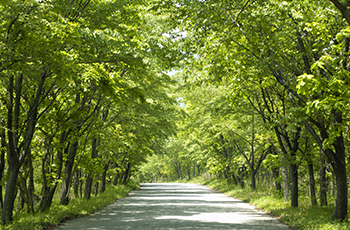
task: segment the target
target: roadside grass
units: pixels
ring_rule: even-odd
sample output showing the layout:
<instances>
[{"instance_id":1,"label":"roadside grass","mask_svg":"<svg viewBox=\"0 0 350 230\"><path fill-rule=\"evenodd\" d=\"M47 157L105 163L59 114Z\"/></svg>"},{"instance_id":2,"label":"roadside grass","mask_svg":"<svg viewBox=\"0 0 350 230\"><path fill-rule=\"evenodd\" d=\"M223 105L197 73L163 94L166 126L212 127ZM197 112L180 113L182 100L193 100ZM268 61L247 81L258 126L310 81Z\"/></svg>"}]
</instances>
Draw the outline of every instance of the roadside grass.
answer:
<instances>
[{"instance_id":1,"label":"roadside grass","mask_svg":"<svg viewBox=\"0 0 350 230\"><path fill-rule=\"evenodd\" d=\"M329 201L329 205L325 207L316 206L312 206L308 196L300 196L299 201L299 208L294 208L290 207L290 203L284 201L282 195L266 188L258 188L253 192L248 185L243 189L227 182L226 180L214 179L203 179L198 177L191 180L183 180L180 182L197 183L206 185L229 196L236 198L253 205L259 209L278 219L282 222L286 224L292 229L302 230L306 229L321 230L329 230L334 229L341 230L350 229L350 220L349 218L342 222L338 221L332 221L332 217L334 209L334 199L330 198Z\"/></svg>"},{"instance_id":2,"label":"roadside grass","mask_svg":"<svg viewBox=\"0 0 350 230\"><path fill-rule=\"evenodd\" d=\"M50 210L45 212L38 212L34 214L20 213L16 214L14 217L13 223L7 226L1 228L1 229L12 230L28 230L51 229L58 225L64 221L91 214L97 211L114 202L118 199L126 197L129 193L131 191L137 188L138 184L131 182L126 185L112 186L108 186L105 192L101 193L97 196L92 196L91 199L87 200L83 198L73 198L67 206L59 205L58 203L58 199L55 199Z\"/></svg>"}]
</instances>

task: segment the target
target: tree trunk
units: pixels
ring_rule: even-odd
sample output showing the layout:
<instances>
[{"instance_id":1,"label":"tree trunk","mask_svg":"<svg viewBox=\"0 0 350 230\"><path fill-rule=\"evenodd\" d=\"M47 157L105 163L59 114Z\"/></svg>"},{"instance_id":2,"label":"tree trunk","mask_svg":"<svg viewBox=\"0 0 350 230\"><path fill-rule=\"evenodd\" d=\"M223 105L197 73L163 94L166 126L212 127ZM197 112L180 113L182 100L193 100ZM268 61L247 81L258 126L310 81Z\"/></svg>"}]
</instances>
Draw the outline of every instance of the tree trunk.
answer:
<instances>
[{"instance_id":1,"label":"tree trunk","mask_svg":"<svg viewBox=\"0 0 350 230\"><path fill-rule=\"evenodd\" d=\"M16 185L19 171L19 165L11 164L11 167L8 168L8 177L6 185L6 189L4 203L4 207L3 209L1 219L2 217L2 224L5 225L11 222L12 220L13 211L14 207L14 202L16 197L17 191Z\"/></svg>"},{"instance_id":2,"label":"tree trunk","mask_svg":"<svg viewBox=\"0 0 350 230\"><path fill-rule=\"evenodd\" d=\"M297 164L293 163L291 164L290 165L290 171L291 189L291 207L298 207L298 168Z\"/></svg>"},{"instance_id":3,"label":"tree trunk","mask_svg":"<svg viewBox=\"0 0 350 230\"><path fill-rule=\"evenodd\" d=\"M347 217L348 201L348 194L347 179L346 168L345 151L345 147L343 134L341 131L333 144L335 151L333 151L329 148L324 150L325 153L328 159L331 163L334 171L336 183L336 205L333 217L335 219L343 220ZM322 125L319 125L321 135L323 140L326 140L329 136L326 128L323 123ZM335 118L337 124L342 124L342 113L338 111L332 111Z\"/></svg>"},{"instance_id":4,"label":"tree trunk","mask_svg":"<svg viewBox=\"0 0 350 230\"><path fill-rule=\"evenodd\" d=\"M328 205L327 196L327 184L328 184L326 176L326 166L325 159L323 153L321 153L320 160L320 205L322 206L326 206Z\"/></svg>"},{"instance_id":5,"label":"tree trunk","mask_svg":"<svg viewBox=\"0 0 350 230\"><path fill-rule=\"evenodd\" d=\"M282 168L281 166L282 182L284 198L285 201L289 201L289 185L288 174L288 170L286 166L284 166L286 163L286 159L284 155L281 156L281 160Z\"/></svg>"},{"instance_id":6,"label":"tree trunk","mask_svg":"<svg viewBox=\"0 0 350 230\"><path fill-rule=\"evenodd\" d=\"M99 187L98 177L96 182L95 180L94 189L95 187L94 195L97 196L98 195Z\"/></svg>"},{"instance_id":7,"label":"tree trunk","mask_svg":"<svg viewBox=\"0 0 350 230\"><path fill-rule=\"evenodd\" d=\"M314 170L312 162L309 161L308 163L309 179L309 186L310 192L311 202L313 206L317 206L317 202L316 193L315 185Z\"/></svg>"},{"instance_id":8,"label":"tree trunk","mask_svg":"<svg viewBox=\"0 0 350 230\"><path fill-rule=\"evenodd\" d=\"M21 190L17 199L17 207L16 211L19 212L22 210L23 210L25 202L23 196L23 194L21 192Z\"/></svg>"},{"instance_id":9,"label":"tree trunk","mask_svg":"<svg viewBox=\"0 0 350 230\"><path fill-rule=\"evenodd\" d=\"M85 183L84 198L86 199L90 199L91 197L91 191L92 187L93 179L90 174L89 176L88 174L88 176Z\"/></svg>"},{"instance_id":10,"label":"tree trunk","mask_svg":"<svg viewBox=\"0 0 350 230\"><path fill-rule=\"evenodd\" d=\"M240 185L242 189L245 187L244 176L247 169L246 167L242 167L240 168L239 169L239 179Z\"/></svg>"},{"instance_id":11,"label":"tree trunk","mask_svg":"<svg viewBox=\"0 0 350 230\"><path fill-rule=\"evenodd\" d=\"M0 131L0 139L1 143L0 148L0 180L4 179L3 178L5 166L5 157L7 145L6 141L5 137L6 138L5 130L1 128ZM3 209L4 206L3 201L3 187L4 186L0 185L0 209Z\"/></svg>"},{"instance_id":12,"label":"tree trunk","mask_svg":"<svg viewBox=\"0 0 350 230\"><path fill-rule=\"evenodd\" d=\"M105 192L106 188L106 179L107 173L109 166L109 162L105 165L101 180L101 193Z\"/></svg>"},{"instance_id":13,"label":"tree trunk","mask_svg":"<svg viewBox=\"0 0 350 230\"><path fill-rule=\"evenodd\" d=\"M237 185L238 185L238 181L236 176L233 170L231 174L234 184Z\"/></svg>"},{"instance_id":14,"label":"tree trunk","mask_svg":"<svg viewBox=\"0 0 350 230\"><path fill-rule=\"evenodd\" d=\"M91 193L93 181L93 178L92 173L89 173L86 181L85 186L84 198L86 199L90 199L91 197ZM98 142L96 138L93 138L92 143L91 158L93 159L97 158L98 155L97 150Z\"/></svg>"},{"instance_id":15,"label":"tree trunk","mask_svg":"<svg viewBox=\"0 0 350 230\"><path fill-rule=\"evenodd\" d=\"M256 190L256 175L257 171L255 170L251 170L251 188L252 190Z\"/></svg>"},{"instance_id":16,"label":"tree trunk","mask_svg":"<svg viewBox=\"0 0 350 230\"><path fill-rule=\"evenodd\" d=\"M334 214L333 218L343 220L345 219L347 215L348 203L348 193L347 176L346 169L345 150L344 139L342 134L338 136L334 144L333 144L336 150L336 154L332 163L333 168L336 178L336 206Z\"/></svg>"},{"instance_id":17,"label":"tree trunk","mask_svg":"<svg viewBox=\"0 0 350 230\"><path fill-rule=\"evenodd\" d=\"M6 185L5 197L4 202L4 207L2 211L1 221L3 225L5 225L11 222L13 213L14 203L16 195L16 187L19 170L20 169L19 154L17 148L17 143L18 139L16 134L18 130L13 130L13 88L14 90L13 82L14 80L12 74L9 79L8 94L9 97L7 105L8 112L7 117L7 122L8 144L8 152L7 156L8 166L8 177ZM19 100L19 94L17 98ZM16 102L19 103L19 101Z\"/></svg>"},{"instance_id":18,"label":"tree trunk","mask_svg":"<svg viewBox=\"0 0 350 230\"><path fill-rule=\"evenodd\" d=\"M49 210L51 206L53 197L57 187L57 185L56 185L52 187L47 187L43 193L39 208L42 212Z\"/></svg>"},{"instance_id":19,"label":"tree trunk","mask_svg":"<svg viewBox=\"0 0 350 230\"><path fill-rule=\"evenodd\" d=\"M279 178L279 169L277 167L273 167L272 170L273 177L274 179L275 187L277 191L281 191L282 189L281 185L278 181L277 179Z\"/></svg>"},{"instance_id":20,"label":"tree trunk","mask_svg":"<svg viewBox=\"0 0 350 230\"><path fill-rule=\"evenodd\" d=\"M8 144L8 153L7 157L8 161L8 180L6 186L5 198L4 203L4 208L1 219L2 219L2 224L5 225L12 221L13 210L16 193L16 186L19 170L30 151L30 147L34 134L37 121L38 107L39 106L43 87L47 76L46 70L40 78L34 97L33 103L30 107L27 113L27 121L24 134L23 135L23 139L20 145L18 144L19 140L19 121L21 93L23 77L21 74L18 76L16 84L16 89L15 106L13 103L14 96L13 95L13 76L9 77L8 94L9 98L7 108L7 122Z\"/></svg>"},{"instance_id":21,"label":"tree trunk","mask_svg":"<svg viewBox=\"0 0 350 230\"><path fill-rule=\"evenodd\" d=\"M83 197L83 181L80 181L78 185L79 187L79 197ZM82 176L81 173L81 171L79 176L81 177Z\"/></svg>"},{"instance_id":22,"label":"tree trunk","mask_svg":"<svg viewBox=\"0 0 350 230\"><path fill-rule=\"evenodd\" d=\"M336 206L335 211L333 217L336 219L344 220L346 218L347 214L348 195L347 192L348 191L347 182L346 169L345 165L341 165L337 164L334 168L334 170L336 178Z\"/></svg>"},{"instance_id":23,"label":"tree trunk","mask_svg":"<svg viewBox=\"0 0 350 230\"><path fill-rule=\"evenodd\" d=\"M34 177L33 170L34 172L33 166L31 153L30 155L29 153L26 166L28 167L28 187L26 188L25 189L26 194L25 199L26 197L25 201L27 205L27 213L34 213L34 200L33 202L34 196Z\"/></svg>"},{"instance_id":24,"label":"tree trunk","mask_svg":"<svg viewBox=\"0 0 350 230\"><path fill-rule=\"evenodd\" d=\"M74 195L77 198L79 198L79 192L80 176L80 172L79 170L75 170L74 175L73 189Z\"/></svg>"},{"instance_id":25,"label":"tree trunk","mask_svg":"<svg viewBox=\"0 0 350 230\"><path fill-rule=\"evenodd\" d=\"M62 180L61 192L60 199L60 204L63 205L68 205L69 201L69 195L71 183L72 175L72 171L74 163L74 161L78 146L78 142L77 141L72 144L71 144L67 160L65 166L65 176Z\"/></svg>"},{"instance_id":26,"label":"tree trunk","mask_svg":"<svg viewBox=\"0 0 350 230\"><path fill-rule=\"evenodd\" d=\"M131 168L131 164L129 163L128 162L126 169L123 181L123 184L126 184L129 178L129 175L131 170L130 166Z\"/></svg>"},{"instance_id":27,"label":"tree trunk","mask_svg":"<svg viewBox=\"0 0 350 230\"><path fill-rule=\"evenodd\" d=\"M47 169L50 164L51 166L51 162L50 145L51 141L49 139L47 143L46 141L46 153L42 160L42 175L43 179L42 198L40 203L39 208L42 212L49 210L51 206L53 197L58 185L62 170L63 164L63 153L64 149L62 148L61 148L57 151L57 155L56 159L57 163L57 169L52 171ZM64 145L63 144L67 137L66 132L62 132L60 140L60 144ZM52 172L56 173L55 177L51 176L50 179L55 181L52 184L48 182L47 173L53 173Z\"/></svg>"}]
</instances>

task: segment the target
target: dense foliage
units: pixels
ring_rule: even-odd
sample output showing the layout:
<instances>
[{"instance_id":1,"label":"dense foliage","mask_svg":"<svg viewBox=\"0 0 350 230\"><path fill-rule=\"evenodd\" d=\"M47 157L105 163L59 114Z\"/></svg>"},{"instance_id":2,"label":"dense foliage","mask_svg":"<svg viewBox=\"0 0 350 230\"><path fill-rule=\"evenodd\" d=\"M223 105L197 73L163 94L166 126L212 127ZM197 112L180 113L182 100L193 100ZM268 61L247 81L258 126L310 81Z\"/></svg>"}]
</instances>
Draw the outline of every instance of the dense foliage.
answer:
<instances>
[{"instance_id":1,"label":"dense foliage","mask_svg":"<svg viewBox=\"0 0 350 230\"><path fill-rule=\"evenodd\" d=\"M137 174L141 181L172 180L208 174L215 175L241 187L249 186L254 190L261 185L267 185L289 200L291 207L298 207L300 194L309 193L311 205L327 206L330 197L335 196L335 207L333 218L343 220L348 215L348 192L349 100L350 1L346 0L284 0L247 0L243 1L191 0L112 1L102 0L1 0L0 5L0 192L1 223L6 225L23 212L33 213L50 210L54 198L58 193L60 205L67 205L73 197L90 197L104 191L108 182L115 184L125 183ZM175 69L176 75L166 74Z\"/></svg>"},{"instance_id":2,"label":"dense foliage","mask_svg":"<svg viewBox=\"0 0 350 230\"><path fill-rule=\"evenodd\" d=\"M164 3L172 12L172 19L178 23L178 29L187 35L181 45L182 51L193 56L182 62L183 66L177 77L179 94L184 104L183 110L187 115L178 124L179 132L176 138L168 141L167 156L162 156L167 166L154 172L147 171L148 179L193 177L199 173L210 173L243 187L249 184L254 191L258 185L269 185L290 201L291 207L298 207L300 194L309 194L311 205L327 206L330 197L335 197L335 210L332 219L347 219L348 207L349 127L349 64L350 20L349 1L326 0L312 1L289 0L283 1L270 0L222 1L183 1L165 1Z\"/></svg>"},{"instance_id":3,"label":"dense foliage","mask_svg":"<svg viewBox=\"0 0 350 230\"><path fill-rule=\"evenodd\" d=\"M7 224L12 221L14 211L19 214L24 209L29 213L50 210L55 194L59 193L60 205L67 205L73 197L83 197L87 199L104 191L108 182L117 185L128 181L139 164L150 154L159 149L166 138L174 132L174 118L177 112L176 103L169 90L171 79L165 73L177 65L177 61L182 55L173 48L176 41L163 33L172 29L166 18L152 9L153 3L149 1L122 1L86 0L81 1L51 0L36 1L17 0L13 1L2 1L0 7L0 121L1 125L0 134L1 145L0 176L2 182L0 188L0 207L2 211L1 224Z\"/></svg>"}]
</instances>

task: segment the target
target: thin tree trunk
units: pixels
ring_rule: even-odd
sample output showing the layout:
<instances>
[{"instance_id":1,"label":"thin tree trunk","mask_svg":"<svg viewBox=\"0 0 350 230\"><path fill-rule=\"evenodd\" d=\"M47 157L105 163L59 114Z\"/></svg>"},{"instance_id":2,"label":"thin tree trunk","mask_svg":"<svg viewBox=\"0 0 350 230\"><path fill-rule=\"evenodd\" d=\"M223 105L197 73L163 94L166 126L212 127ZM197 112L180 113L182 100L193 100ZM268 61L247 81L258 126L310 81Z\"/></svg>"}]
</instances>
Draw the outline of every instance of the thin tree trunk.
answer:
<instances>
[{"instance_id":1,"label":"thin tree trunk","mask_svg":"<svg viewBox=\"0 0 350 230\"><path fill-rule=\"evenodd\" d=\"M0 180L4 179L3 178L5 166L5 156L7 147L5 130L1 128L0 131L0 139L1 143L0 148ZM3 201L3 187L4 186L0 185L0 209L3 209L4 206Z\"/></svg>"},{"instance_id":2,"label":"thin tree trunk","mask_svg":"<svg viewBox=\"0 0 350 230\"><path fill-rule=\"evenodd\" d=\"M39 208L42 211L46 211L50 209L52 202L53 197L58 185L62 170L63 166L63 152L69 150L65 150L61 147L57 152L56 163L57 161L57 170L53 171L56 175L55 177L50 177L50 179L54 180L54 184L48 183L48 179L46 174L52 171L47 171L48 165L51 165L50 155L50 145L51 141L49 140L46 144L46 153L43 159L42 160L42 173L43 179L42 198L40 203ZM60 140L60 144L64 145L63 144L68 136L66 132L62 132L61 135Z\"/></svg>"},{"instance_id":3,"label":"thin tree trunk","mask_svg":"<svg viewBox=\"0 0 350 230\"><path fill-rule=\"evenodd\" d=\"M79 186L79 193L80 197L83 197L83 181L80 181ZM79 172L79 176L81 177L82 176L81 172Z\"/></svg>"},{"instance_id":4,"label":"thin tree trunk","mask_svg":"<svg viewBox=\"0 0 350 230\"><path fill-rule=\"evenodd\" d=\"M29 154L28 157L28 177L29 175L28 181L27 198L26 202L27 206L27 213L34 213L34 190L35 192L34 183L34 172L32 158L31 154Z\"/></svg>"},{"instance_id":5,"label":"thin tree trunk","mask_svg":"<svg viewBox=\"0 0 350 230\"><path fill-rule=\"evenodd\" d=\"M84 198L86 199L90 199L91 197L91 193L93 181L93 178L92 173L89 173L87 178L86 180L85 187ZM98 142L96 138L93 138L92 142L91 157L93 159L97 158L98 155L97 150Z\"/></svg>"},{"instance_id":6,"label":"thin tree trunk","mask_svg":"<svg viewBox=\"0 0 350 230\"><path fill-rule=\"evenodd\" d=\"M70 145L70 148L67 161L65 165L65 176L62 180L61 192L60 199L60 204L63 205L68 205L69 201L69 195L72 177L72 171L77 150L78 146L78 142L77 141Z\"/></svg>"},{"instance_id":7,"label":"thin tree trunk","mask_svg":"<svg viewBox=\"0 0 350 230\"><path fill-rule=\"evenodd\" d=\"M321 153L320 160L320 205L322 206L326 206L328 205L327 196L327 184L328 184L326 176L326 166L325 159L323 153Z\"/></svg>"},{"instance_id":8,"label":"thin tree trunk","mask_svg":"<svg viewBox=\"0 0 350 230\"><path fill-rule=\"evenodd\" d=\"M105 192L106 188L106 179L107 173L109 166L109 162L105 165L104 170L102 175L101 184L101 193Z\"/></svg>"},{"instance_id":9,"label":"thin tree trunk","mask_svg":"<svg viewBox=\"0 0 350 230\"><path fill-rule=\"evenodd\" d=\"M315 185L314 170L313 165L311 161L308 162L309 179L309 184L310 192L311 202L313 206L317 206L317 202L316 193Z\"/></svg>"},{"instance_id":10,"label":"thin tree trunk","mask_svg":"<svg viewBox=\"0 0 350 230\"><path fill-rule=\"evenodd\" d=\"M237 185L238 185L238 181L236 176L233 170L231 174L234 184Z\"/></svg>"},{"instance_id":11,"label":"thin tree trunk","mask_svg":"<svg viewBox=\"0 0 350 230\"><path fill-rule=\"evenodd\" d=\"M279 169L275 167L275 168L272 169L273 176L276 190L279 191L283 190L282 189L282 186L281 185L277 179L278 177L279 179Z\"/></svg>"},{"instance_id":12,"label":"thin tree trunk","mask_svg":"<svg viewBox=\"0 0 350 230\"><path fill-rule=\"evenodd\" d=\"M97 176L97 180L95 182L94 186L95 190L94 195L97 196L98 194L99 188L99 184L98 179L99 179Z\"/></svg>"},{"instance_id":13,"label":"thin tree trunk","mask_svg":"<svg viewBox=\"0 0 350 230\"><path fill-rule=\"evenodd\" d=\"M293 163L291 164L290 165L290 171L291 189L291 207L298 207L298 168L297 164Z\"/></svg>"},{"instance_id":14,"label":"thin tree trunk","mask_svg":"<svg viewBox=\"0 0 350 230\"><path fill-rule=\"evenodd\" d=\"M12 74L9 79L8 94L9 97L7 107L8 110L7 119L8 147L7 162L8 160L8 177L6 185L6 189L4 203L4 207L2 211L1 221L3 225L5 225L11 222L13 213L15 197L16 197L16 187L19 170L20 169L19 154L17 151L17 136L16 134L17 130L13 130L13 93L14 85L13 87L14 80ZM18 94L17 100L20 99ZM19 103L19 101L16 102Z\"/></svg>"},{"instance_id":15,"label":"thin tree trunk","mask_svg":"<svg viewBox=\"0 0 350 230\"><path fill-rule=\"evenodd\" d=\"M288 171L287 167L283 166L286 164L286 159L284 155L282 153L281 158L281 162L282 166L281 169L282 179L282 183L284 198L285 201L289 201L289 184L288 175Z\"/></svg>"},{"instance_id":16,"label":"thin tree trunk","mask_svg":"<svg viewBox=\"0 0 350 230\"><path fill-rule=\"evenodd\" d=\"M124 176L123 183L124 184L126 184L129 178L129 174L131 170L131 164L129 163L128 162Z\"/></svg>"},{"instance_id":17,"label":"thin tree trunk","mask_svg":"<svg viewBox=\"0 0 350 230\"><path fill-rule=\"evenodd\" d=\"M256 177L257 171L256 170L252 170L251 173L251 189L254 190L256 189Z\"/></svg>"},{"instance_id":18,"label":"thin tree trunk","mask_svg":"<svg viewBox=\"0 0 350 230\"><path fill-rule=\"evenodd\" d=\"M77 198L79 198L79 190L80 178L80 174L79 176L80 172L78 168L76 171L75 169L74 175L74 179L73 186L74 196Z\"/></svg>"}]
</instances>

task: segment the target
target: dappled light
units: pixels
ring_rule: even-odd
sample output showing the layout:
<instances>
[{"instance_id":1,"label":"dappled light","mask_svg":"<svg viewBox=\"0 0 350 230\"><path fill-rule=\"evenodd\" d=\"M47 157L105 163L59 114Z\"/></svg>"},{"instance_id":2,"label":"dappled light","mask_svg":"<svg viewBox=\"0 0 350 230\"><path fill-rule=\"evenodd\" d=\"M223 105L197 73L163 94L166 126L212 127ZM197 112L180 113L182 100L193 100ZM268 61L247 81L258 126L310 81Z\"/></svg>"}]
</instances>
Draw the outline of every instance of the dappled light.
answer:
<instances>
[{"instance_id":1,"label":"dappled light","mask_svg":"<svg viewBox=\"0 0 350 230\"><path fill-rule=\"evenodd\" d=\"M160 182L179 182L202 183L251 203L292 227L298 229L350 229L349 209L350 144L350 0L133 0L0 0L0 227L6 229L36 230L49 228L78 216L94 214L79 223L83 229L264 229L277 222L247 204L198 185L180 183L175 185ZM102 209L135 188L141 183L143 188L132 192L130 196Z\"/></svg>"},{"instance_id":2,"label":"dappled light","mask_svg":"<svg viewBox=\"0 0 350 230\"><path fill-rule=\"evenodd\" d=\"M121 229L142 229L146 230L161 229L196 229L200 230L205 229L264 229L268 230L273 229L289 229L276 220L263 213L256 210L253 206L215 191L204 186L190 184L172 183L164 183L160 184L142 184L141 190L136 190L131 193L129 197L119 201L94 214L89 217L78 219L67 223L58 229L85 229L94 230L113 229L113 225Z\"/></svg>"}]
</instances>

